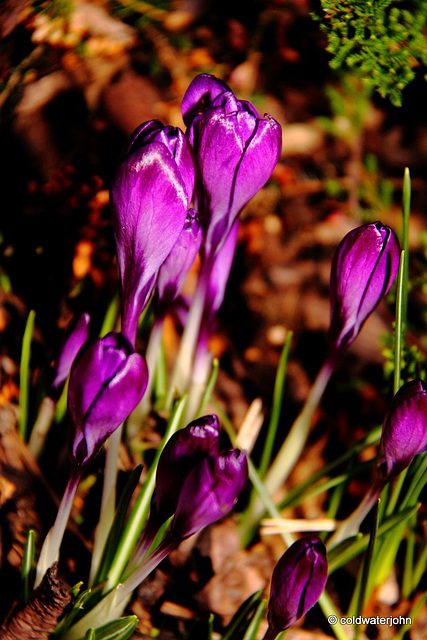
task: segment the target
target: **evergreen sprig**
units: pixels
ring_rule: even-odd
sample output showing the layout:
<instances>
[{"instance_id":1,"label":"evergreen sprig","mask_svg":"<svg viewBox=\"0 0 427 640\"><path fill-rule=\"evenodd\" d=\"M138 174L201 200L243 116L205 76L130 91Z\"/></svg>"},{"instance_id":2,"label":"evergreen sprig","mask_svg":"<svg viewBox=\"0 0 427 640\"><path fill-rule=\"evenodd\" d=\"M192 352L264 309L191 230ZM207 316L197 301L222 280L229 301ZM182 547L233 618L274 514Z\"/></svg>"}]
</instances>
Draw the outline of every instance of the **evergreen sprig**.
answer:
<instances>
[{"instance_id":1,"label":"evergreen sprig","mask_svg":"<svg viewBox=\"0 0 427 640\"><path fill-rule=\"evenodd\" d=\"M334 68L346 67L359 73L384 97L388 97L395 106L400 106L402 101L402 90L415 76L415 68L421 64L427 65L427 39L425 33L427 18L427 0L406 0L403 7L398 7L402 0L321 0L321 14L314 16L321 21L321 28L328 34L328 44L327 49L333 56L330 64Z\"/></svg>"}]
</instances>

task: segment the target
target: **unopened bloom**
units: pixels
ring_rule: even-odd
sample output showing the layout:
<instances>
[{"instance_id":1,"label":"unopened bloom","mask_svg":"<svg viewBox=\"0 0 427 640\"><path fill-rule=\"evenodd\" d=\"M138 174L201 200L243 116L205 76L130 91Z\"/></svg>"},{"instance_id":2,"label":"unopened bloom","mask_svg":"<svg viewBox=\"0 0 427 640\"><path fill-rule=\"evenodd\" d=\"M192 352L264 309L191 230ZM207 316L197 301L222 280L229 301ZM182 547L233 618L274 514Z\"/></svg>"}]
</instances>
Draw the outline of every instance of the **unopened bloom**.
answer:
<instances>
[{"instance_id":1,"label":"unopened bloom","mask_svg":"<svg viewBox=\"0 0 427 640\"><path fill-rule=\"evenodd\" d=\"M203 248L205 256L213 257L225 241L240 211L268 180L280 156L281 148L281 126L268 114L263 119L249 102L237 100L233 93L224 83L213 76L203 74L196 77L189 86L183 98L182 107L184 121L188 127L187 136L194 150L197 172L195 202L205 233Z\"/></svg>"},{"instance_id":2,"label":"unopened bloom","mask_svg":"<svg viewBox=\"0 0 427 640\"><path fill-rule=\"evenodd\" d=\"M239 450L219 452L219 423L216 415L208 415L195 420L172 436L165 446L159 460L156 476L156 488L153 496L149 521L145 537L151 540L156 528L174 514L169 536L175 540L181 540L189 536L228 513L235 503L246 482L248 471L246 455ZM147 546L145 539L143 546Z\"/></svg>"},{"instance_id":3,"label":"unopened bloom","mask_svg":"<svg viewBox=\"0 0 427 640\"><path fill-rule=\"evenodd\" d=\"M395 278L399 263L399 244L396 236L391 228L378 222L358 227L347 234L338 246L332 262L330 283L331 297L331 314L330 337L334 345L339 349L346 347L356 338L367 318L376 307L389 289Z\"/></svg>"},{"instance_id":4,"label":"unopened bloom","mask_svg":"<svg viewBox=\"0 0 427 640\"><path fill-rule=\"evenodd\" d=\"M180 130L172 127L164 127L158 120L142 124L132 135L126 153L117 170L111 189L114 228L122 287L122 325L124 334L134 343L139 317L153 290L158 270L175 244L184 226L194 187L194 168L191 151L186 139Z\"/></svg>"},{"instance_id":5,"label":"unopened bloom","mask_svg":"<svg viewBox=\"0 0 427 640\"><path fill-rule=\"evenodd\" d=\"M144 358L135 352L129 342L122 334L113 332L102 338L90 341L79 353L71 370L68 393L68 406L72 422L72 431L71 454L74 463L79 466L86 464L98 451L106 439L114 432L133 410L141 399L146 388L148 376L147 368Z\"/></svg>"},{"instance_id":6,"label":"unopened bloom","mask_svg":"<svg viewBox=\"0 0 427 640\"><path fill-rule=\"evenodd\" d=\"M393 478L409 465L415 456L427 450L427 388L425 383L419 380L414 380L402 386L393 398L384 422L382 435L381 450L379 461L380 468L384 469L384 474L387 480Z\"/></svg>"},{"instance_id":7,"label":"unopened bloom","mask_svg":"<svg viewBox=\"0 0 427 640\"><path fill-rule=\"evenodd\" d=\"M272 640L282 631L286 629L305 614L316 604L325 587L328 573L326 550L322 541L317 536L307 536L296 541L283 555L278 562L273 572L271 583L271 590L268 608L268 621L269 627L264 640Z\"/></svg>"},{"instance_id":8,"label":"unopened bloom","mask_svg":"<svg viewBox=\"0 0 427 640\"><path fill-rule=\"evenodd\" d=\"M90 318L89 314L85 313L72 321L67 329L67 333L63 342L55 369L55 376L50 388L49 394L52 398L57 399L62 391L65 382L70 372L73 362L79 351L88 338Z\"/></svg>"},{"instance_id":9,"label":"unopened bloom","mask_svg":"<svg viewBox=\"0 0 427 640\"><path fill-rule=\"evenodd\" d=\"M193 209L189 209L184 226L177 240L168 256L159 269L157 284L157 296L156 305L157 311L161 317L168 311L176 300L181 291L186 277L199 251L202 239L201 229L199 220Z\"/></svg>"}]
</instances>

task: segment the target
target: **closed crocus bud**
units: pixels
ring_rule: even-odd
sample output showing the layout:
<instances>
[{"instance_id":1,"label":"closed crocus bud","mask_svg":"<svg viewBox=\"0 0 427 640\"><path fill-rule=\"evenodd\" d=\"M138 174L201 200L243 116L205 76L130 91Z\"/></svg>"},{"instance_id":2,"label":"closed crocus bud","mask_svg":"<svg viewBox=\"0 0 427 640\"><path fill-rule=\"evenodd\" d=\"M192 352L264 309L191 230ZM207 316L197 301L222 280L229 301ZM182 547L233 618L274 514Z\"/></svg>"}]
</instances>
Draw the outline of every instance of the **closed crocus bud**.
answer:
<instances>
[{"instance_id":1,"label":"closed crocus bud","mask_svg":"<svg viewBox=\"0 0 427 640\"><path fill-rule=\"evenodd\" d=\"M156 475L156 487L152 502L152 515L163 522L175 512L184 482L193 467L205 458L218 453L218 446L220 428L217 415L209 415L197 419L173 435L166 444L159 459Z\"/></svg>"},{"instance_id":2,"label":"closed crocus bud","mask_svg":"<svg viewBox=\"0 0 427 640\"><path fill-rule=\"evenodd\" d=\"M281 126L267 114L263 119L249 102L238 100L225 84L212 76L204 74L195 78L188 88L183 100L183 117L189 127L187 134L194 151L197 171L195 202L205 233L203 248L204 255L209 258L213 257L225 241L240 211L268 180L280 156L281 148Z\"/></svg>"},{"instance_id":3,"label":"closed crocus bud","mask_svg":"<svg viewBox=\"0 0 427 640\"><path fill-rule=\"evenodd\" d=\"M263 640L273 640L282 631L286 629L305 614L316 604L325 587L328 573L326 550L322 541L317 536L308 536L298 540L285 552L276 565L272 576L270 598L268 608L268 620L269 628Z\"/></svg>"},{"instance_id":4,"label":"closed crocus bud","mask_svg":"<svg viewBox=\"0 0 427 640\"><path fill-rule=\"evenodd\" d=\"M170 534L172 538L182 540L190 536L216 521L228 513L236 502L246 482L248 475L248 465L245 453L236 449L231 451L205 458L191 468L181 488L174 518L172 524Z\"/></svg>"},{"instance_id":5,"label":"closed crocus bud","mask_svg":"<svg viewBox=\"0 0 427 640\"><path fill-rule=\"evenodd\" d=\"M135 352L129 342L122 334L113 332L102 338L90 341L80 351L71 370L68 393L68 406L72 422L71 456L75 465L82 466L94 457L107 438L114 432L133 410L141 399L147 385L148 373L144 358Z\"/></svg>"},{"instance_id":6,"label":"closed crocus bud","mask_svg":"<svg viewBox=\"0 0 427 640\"><path fill-rule=\"evenodd\" d=\"M67 330L65 338L63 342L56 366L54 379L50 387L49 396L56 400L61 393L66 380L70 372L73 362L79 351L88 338L90 318L89 314L84 313L80 316L72 320Z\"/></svg>"},{"instance_id":7,"label":"closed crocus bud","mask_svg":"<svg viewBox=\"0 0 427 640\"><path fill-rule=\"evenodd\" d=\"M171 127L164 127L159 121L150 121L137 129L131 137L126 153L117 170L111 189L113 219L122 289L122 332L134 343L139 317L153 290L158 270L179 238L186 219L194 188L194 168L191 151L181 130Z\"/></svg>"},{"instance_id":8,"label":"closed crocus bud","mask_svg":"<svg viewBox=\"0 0 427 640\"><path fill-rule=\"evenodd\" d=\"M198 254L202 239L201 229L199 220L193 209L190 209L187 215L186 221L177 241L173 247L170 253L160 268L157 283L157 310L159 315L162 316L169 310L171 306L176 300L184 284L185 279Z\"/></svg>"},{"instance_id":9,"label":"closed crocus bud","mask_svg":"<svg viewBox=\"0 0 427 640\"><path fill-rule=\"evenodd\" d=\"M345 348L355 339L367 318L387 292L394 280L398 269L400 252L397 237L391 229L379 222L358 227L347 234L338 246L332 262L330 283L331 297L331 314L330 337L337 349Z\"/></svg>"},{"instance_id":10,"label":"closed crocus bud","mask_svg":"<svg viewBox=\"0 0 427 640\"><path fill-rule=\"evenodd\" d=\"M427 388L426 383L419 380L414 380L402 386L393 398L383 426L381 449L379 460L379 465L386 480L392 479L408 466L416 455L427 450Z\"/></svg>"}]
</instances>

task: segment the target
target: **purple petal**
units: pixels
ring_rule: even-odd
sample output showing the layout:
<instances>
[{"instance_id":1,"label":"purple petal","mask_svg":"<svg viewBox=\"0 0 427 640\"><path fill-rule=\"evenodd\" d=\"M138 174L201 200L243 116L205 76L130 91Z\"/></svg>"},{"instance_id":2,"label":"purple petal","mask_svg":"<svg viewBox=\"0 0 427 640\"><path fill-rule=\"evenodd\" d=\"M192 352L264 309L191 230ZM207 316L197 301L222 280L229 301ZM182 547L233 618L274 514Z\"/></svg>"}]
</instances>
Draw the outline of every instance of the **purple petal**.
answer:
<instances>
[{"instance_id":1,"label":"purple petal","mask_svg":"<svg viewBox=\"0 0 427 640\"><path fill-rule=\"evenodd\" d=\"M325 546L320 539L314 536L310 536L299 539L287 550L277 563L272 576L270 597L268 609L268 621L271 628L278 633L287 628L306 613L318 600L325 587L328 572Z\"/></svg>"},{"instance_id":2,"label":"purple petal","mask_svg":"<svg viewBox=\"0 0 427 640\"><path fill-rule=\"evenodd\" d=\"M88 340L90 318L89 314L83 313L78 319L74 319L70 324L67 330L66 336L62 346L56 367L56 374L51 386L51 393L58 397L69 374L74 360L82 346Z\"/></svg>"},{"instance_id":3,"label":"purple petal","mask_svg":"<svg viewBox=\"0 0 427 640\"><path fill-rule=\"evenodd\" d=\"M166 444L159 460L156 475L156 488L152 506L156 518L161 518L163 522L175 512L181 490L186 478L194 466L204 459L218 453L219 423L216 414L197 419L173 435Z\"/></svg>"},{"instance_id":4,"label":"purple petal","mask_svg":"<svg viewBox=\"0 0 427 640\"><path fill-rule=\"evenodd\" d=\"M268 180L280 156L281 144L281 127L270 115L261 120L249 104L237 100L230 91L216 99L222 106L213 106L207 112L196 117L189 130L189 139L193 147L199 172L196 187L196 206L205 230L204 255L213 256L221 247L241 210Z\"/></svg>"},{"instance_id":5,"label":"purple petal","mask_svg":"<svg viewBox=\"0 0 427 640\"><path fill-rule=\"evenodd\" d=\"M182 231L170 253L160 268L157 282L158 308L164 315L167 312L179 294L189 271L194 262L199 251L202 239L202 235L199 221L194 211L190 209Z\"/></svg>"},{"instance_id":6,"label":"purple petal","mask_svg":"<svg viewBox=\"0 0 427 640\"><path fill-rule=\"evenodd\" d=\"M331 320L330 337L338 348L342 348L353 342L367 318L390 288L397 273L399 261L399 244L394 232L388 227L378 222L359 227L347 234L338 247L334 256L331 269Z\"/></svg>"},{"instance_id":7,"label":"purple petal","mask_svg":"<svg viewBox=\"0 0 427 640\"><path fill-rule=\"evenodd\" d=\"M244 486L248 475L248 467L246 455L241 451L236 449L225 454L205 459L193 466L184 483L181 490L171 531L171 535L179 539L183 539L192 535L204 527L216 521L231 510Z\"/></svg>"},{"instance_id":8,"label":"purple petal","mask_svg":"<svg viewBox=\"0 0 427 640\"><path fill-rule=\"evenodd\" d=\"M127 417L142 398L148 379L147 367L144 358L134 352L130 344L121 334L111 333L103 338L92 341L80 351L71 371L68 394L68 405L73 427L71 452L74 462L79 465L86 464L90 458L94 456L106 439Z\"/></svg>"},{"instance_id":9,"label":"purple petal","mask_svg":"<svg viewBox=\"0 0 427 640\"><path fill-rule=\"evenodd\" d=\"M229 87L221 80L209 74L200 74L193 79L186 91L182 101L182 114L185 125L189 127L195 116L204 111L208 108L218 95L226 91L229 91Z\"/></svg>"},{"instance_id":10,"label":"purple petal","mask_svg":"<svg viewBox=\"0 0 427 640\"><path fill-rule=\"evenodd\" d=\"M111 190L113 210L113 220L122 285L122 299L123 331L133 342L139 317L152 291L158 269L170 252L181 232L186 218L189 202L187 187L182 174L170 150L163 144L155 140L133 152L119 167Z\"/></svg>"},{"instance_id":11,"label":"purple petal","mask_svg":"<svg viewBox=\"0 0 427 640\"><path fill-rule=\"evenodd\" d=\"M387 479L393 478L409 465L415 456L427 450L427 386L421 381L412 381L402 386L394 397L386 417L383 428L381 453L379 460L380 467L385 461Z\"/></svg>"}]
</instances>

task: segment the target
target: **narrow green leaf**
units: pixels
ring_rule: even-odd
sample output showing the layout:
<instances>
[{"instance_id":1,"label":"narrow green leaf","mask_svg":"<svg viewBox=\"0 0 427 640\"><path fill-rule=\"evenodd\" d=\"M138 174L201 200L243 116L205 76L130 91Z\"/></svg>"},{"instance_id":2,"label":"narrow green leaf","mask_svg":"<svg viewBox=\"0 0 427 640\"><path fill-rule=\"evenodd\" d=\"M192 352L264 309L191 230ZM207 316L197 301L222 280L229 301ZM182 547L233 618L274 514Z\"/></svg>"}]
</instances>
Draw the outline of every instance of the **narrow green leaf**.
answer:
<instances>
[{"instance_id":1,"label":"narrow green leaf","mask_svg":"<svg viewBox=\"0 0 427 640\"><path fill-rule=\"evenodd\" d=\"M418 558L414 566L412 583L411 588L411 593L416 590L422 578L425 574L427 565L427 545L422 544L422 548Z\"/></svg>"},{"instance_id":2,"label":"narrow green leaf","mask_svg":"<svg viewBox=\"0 0 427 640\"><path fill-rule=\"evenodd\" d=\"M247 628L245 635L243 636L243 640L256 640L260 625L264 615L265 610L267 606L267 602L264 598L259 604Z\"/></svg>"},{"instance_id":3,"label":"narrow green leaf","mask_svg":"<svg viewBox=\"0 0 427 640\"><path fill-rule=\"evenodd\" d=\"M260 590L248 597L238 609L225 629L221 640L233 640L233 638L240 638L259 605L262 595L262 590Z\"/></svg>"},{"instance_id":4,"label":"narrow green leaf","mask_svg":"<svg viewBox=\"0 0 427 640\"><path fill-rule=\"evenodd\" d=\"M416 516L413 516L408 523L406 542L405 557L401 593L402 591L402 599L408 600L412 591L412 583L414 571L415 538Z\"/></svg>"},{"instance_id":5,"label":"narrow green leaf","mask_svg":"<svg viewBox=\"0 0 427 640\"><path fill-rule=\"evenodd\" d=\"M102 337L108 333L114 330L116 325L119 307L120 302L120 298L119 293L116 293L112 299L107 309L101 328L99 336Z\"/></svg>"},{"instance_id":6,"label":"narrow green leaf","mask_svg":"<svg viewBox=\"0 0 427 640\"><path fill-rule=\"evenodd\" d=\"M402 232L402 246L405 253L405 262L403 274L402 297L402 314L403 340L404 343L407 324L407 305L408 295L409 273L409 225L410 215L411 193L411 185L410 172L407 166L404 171L403 186L403 192L402 215L403 219Z\"/></svg>"},{"instance_id":7,"label":"narrow green leaf","mask_svg":"<svg viewBox=\"0 0 427 640\"><path fill-rule=\"evenodd\" d=\"M136 629L138 624L138 618L135 616L126 616L128 617L119 618L103 625L95 629L93 635L88 635L93 631L91 628L81 640L87 640L88 637L91 640L126 640L131 637L131 636Z\"/></svg>"},{"instance_id":8,"label":"narrow green leaf","mask_svg":"<svg viewBox=\"0 0 427 640\"><path fill-rule=\"evenodd\" d=\"M27 602L32 592L34 581L34 567L35 545L35 534L34 530L30 530L27 536L24 548L21 572L21 577L22 581L21 586L21 595L23 602Z\"/></svg>"},{"instance_id":9,"label":"narrow green leaf","mask_svg":"<svg viewBox=\"0 0 427 640\"><path fill-rule=\"evenodd\" d=\"M214 358L212 362L211 369L204 393L203 394L197 413L197 415L203 415L204 408L208 403L210 399L217 380L219 368L219 362L218 358Z\"/></svg>"},{"instance_id":10,"label":"narrow green leaf","mask_svg":"<svg viewBox=\"0 0 427 640\"><path fill-rule=\"evenodd\" d=\"M273 396L271 415L268 427L266 439L262 454L258 472L262 479L270 463L274 444L278 428L280 415L282 407L287 365L289 353L293 335L291 330L289 331L282 351L276 375Z\"/></svg>"},{"instance_id":11,"label":"narrow green leaf","mask_svg":"<svg viewBox=\"0 0 427 640\"><path fill-rule=\"evenodd\" d=\"M139 464L130 475L120 498L116 511L111 529L107 539L103 554L101 560L94 582L94 586L104 581L108 576L111 564L115 556L118 545L123 532L125 518L133 494L139 482L143 466Z\"/></svg>"},{"instance_id":12,"label":"narrow green leaf","mask_svg":"<svg viewBox=\"0 0 427 640\"><path fill-rule=\"evenodd\" d=\"M52 634L55 637L61 637L71 626L79 615L83 611L88 599L92 592L91 588L82 592L77 598L72 608L58 624ZM82 582L76 584L70 591L71 595L76 595L81 588Z\"/></svg>"},{"instance_id":13,"label":"narrow green leaf","mask_svg":"<svg viewBox=\"0 0 427 640\"><path fill-rule=\"evenodd\" d=\"M160 340L159 353L156 361L154 383L154 399L155 397L154 405L156 409L162 408L167 391L167 369L166 358L163 340Z\"/></svg>"},{"instance_id":14,"label":"narrow green leaf","mask_svg":"<svg viewBox=\"0 0 427 640\"><path fill-rule=\"evenodd\" d=\"M406 259L405 251L401 252L397 284L396 311L394 342L394 392L396 394L401 385L402 353L404 342L404 333L403 306L404 302L403 298L404 274Z\"/></svg>"},{"instance_id":15,"label":"narrow green leaf","mask_svg":"<svg viewBox=\"0 0 427 640\"><path fill-rule=\"evenodd\" d=\"M361 615L366 601L369 596L370 590L369 580L370 578L370 574L378 530L378 502L375 509L375 515L373 524L369 536L368 546L364 555L360 583L360 588L357 597L356 617ZM355 634L355 640L359 637L361 629L360 625L356 625Z\"/></svg>"},{"instance_id":16,"label":"narrow green leaf","mask_svg":"<svg viewBox=\"0 0 427 640\"><path fill-rule=\"evenodd\" d=\"M171 413L162 445L159 449L151 466L145 482L136 499L118 545L114 559L112 560L108 574L108 589L116 586L139 539L145 524L149 511L151 499L155 486L155 477L158 461L164 446L173 433L179 429L180 423L184 414L187 397L185 396L175 403Z\"/></svg>"},{"instance_id":17,"label":"narrow green leaf","mask_svg":"<svg viewBox=\"0 0 427 640\"><path fill-rule=\"evenodd\" d=\"M20 367L20 380L19 403L19 419L18 428L19 434L22 440L26 440L27 432L29 397L30 367L31 344L35 318L35 311L31 310L28 316L23 337Z\"/></svg>"},{"instance_id":18,"label":"narrow green leaf","mask_svg":"<svg viewBox=\"0 0 427 640\"><path fill-rule=\"evenodd\" d=\"M95 640L96 637L94 628L89 628L84 637L84 640Z\"/></svg>"},{"instance_id":19,"label":"narrow green leaf","mask_svg":"<svg viewBox=\"0 0 427 640\"><path fill-rule=\"evenodd\" d=\"M348 544L348 541L333 548L328 554L329 575L344 565L362 552L367 548L369 541L369 534L356 537L355 540ZM386 519L379 527L377 537L379 539L389 532L394 530L402 524L406 525L407 520L418 511L420 505L415 505Z\"/></svg>"}]
</instances>

